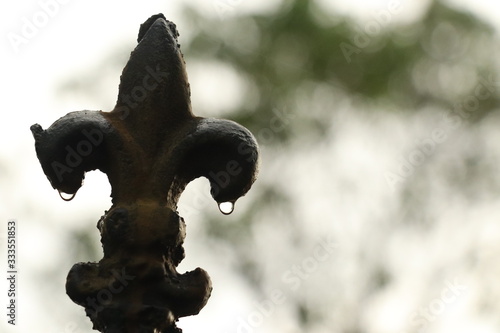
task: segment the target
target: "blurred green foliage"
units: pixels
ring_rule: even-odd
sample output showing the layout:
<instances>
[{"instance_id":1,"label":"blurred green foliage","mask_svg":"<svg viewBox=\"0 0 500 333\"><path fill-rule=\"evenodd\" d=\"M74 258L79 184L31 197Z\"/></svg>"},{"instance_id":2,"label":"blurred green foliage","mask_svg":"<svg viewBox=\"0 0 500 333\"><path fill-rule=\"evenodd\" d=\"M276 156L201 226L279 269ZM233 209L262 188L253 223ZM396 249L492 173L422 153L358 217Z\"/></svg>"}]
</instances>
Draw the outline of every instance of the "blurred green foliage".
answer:
<instances>
[{"instance_id":1,"label":"blurred green foliage","mask_svg":"<svg viewBox=\"0 0 500 333\"><path fill-rule=\"evenodd\" d=\"M267 158L263 162L263 169L281 163L283 168L295 167L279 157L286 155L307 143L314 145L334 138L335 116L338 103L347 100L356 105L359 112L419 112L424 109L455 111L463 107L460 103L477 94L476 90L481 81L497 82L494 67L497 62L491 50L495 40L493 29L470 14L437 1L431 2L421 18L415 22L397 23L396 17L374 15L371 21L355 22L348 18L329 14L313 0L284 1L275 11L262 14L237 14L220 17L208 17L194 8L186 7L186 15L190 23L197 31L189 43L183 45L184 54L190 59L220 63L231 68L244 80L246 88L241 104L225 117L238 121L255 133L258 140L262 128L269 128L275 114L273 110L283 110L295 116L289 125L276 132L273 140L261 140L261 145ZM218 216L211 216L206 226L207 234L212 241L225 243L238 254L240 274L258 291L262 289L262 257L253 255L252 242L259 236L253 226L261 224L272 224L278 229L288 230L282 237L290 237L289 243L290 249L278 249L284 253L307 244L302 226L315 221L296 221L295 212L301 207L293 207L290 199L294 194L286 191L273 176L259 180L253 191L255 200L238 214L240 222L230 225ZM470 125L494 110L499 101L496 93L492 98L481 102L468 119ZM298 297L296 305L297 316L305 329L311 320L320 320L317 315L311 315L315 310ZM390 276L379 266L373 288L381 288L389 282ZM284 218L278 219L272 214L258 214L267 210L286 211ZM426 194L414 188L404 192L407 198ZM409 205L419 211L418 200ZM357 331L354 323L351 332Z\"/></svg>"},{"instance_id":2,"label":"blurred green foliage","mask_svg":"<svg viewBox=\"0 0 500 333\"><path fill-rule=\"evenodd\" d=\"M391 110L416 111L423 105L435 103L446 106L459 98L473 93L474 86L480 76L490 74L495 61L490 51L493 40L493 29L470 14L447 6L439 1L433 1L419 21L405 24L396 23L396 14L374 14L372 21L355 22L343 17L330 15L313 0L282 1L282 6L273 12L256 15L236 15L223 18L208 18L191 7L185 10L191 25L200 29L188 45L182 45L187 57L208 61L217 61L230 66L248 82L249 89L240 108L234 110L232 117L252 129L257 130L268 125L273 108L294 107L296 95L314 97L313 92L322 86L327 87L333 94L339 91L347 96L360 98L367 104L374 103L373 99L382 99L383 103L394 104ZM323 119L335 113L335 103L318 110L297 110L301 120L310 125L309 130L322 132L322 126L329 123ZM499 100L494 99L483 105L478 114L488 113ZM457 78L466 80L456 88ZM282 133L284 140L289 133ZM305 130L304 135L311 134Z\"/></svg>"}]
</instances>

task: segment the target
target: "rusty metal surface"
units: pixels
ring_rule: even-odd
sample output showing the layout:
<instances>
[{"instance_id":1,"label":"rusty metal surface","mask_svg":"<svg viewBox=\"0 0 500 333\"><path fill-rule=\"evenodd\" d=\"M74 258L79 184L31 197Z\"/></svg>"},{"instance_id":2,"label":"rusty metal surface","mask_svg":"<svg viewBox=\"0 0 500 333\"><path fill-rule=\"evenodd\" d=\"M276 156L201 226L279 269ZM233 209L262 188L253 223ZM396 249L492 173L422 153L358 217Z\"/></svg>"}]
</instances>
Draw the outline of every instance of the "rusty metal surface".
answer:
<instances>
[{"instance_id":1,"label":"rusty metal surface","mask_svg":"<svg viewBox=\"0 0 500 333\"><path fill-rule=\"evenodd\" d=\"M81 186L86 172L97 169L106 173L112 188L112 206L98 222L105 257L97 263L77 263L69 272L66 285L67 293L74 302L84 307L96 330L104 332L180 332L175 323L179 317L197 314L206 304L212 289L209 275L201 268L180 275L175 269L184 257L183 243L186 233L185 221L177 214L177 202L186 185L192 180L202 176L210 180L212 197L218 204L227 203L221 211L229 214L235 201L246 193L256 179L258 166L258 147L252 133L233 121L195 117L191 111L190 92L184 61L177 39L178 35L175 24L159 14L151 17L140 27L138 43L122 73L117 103L113 111L80 111L68 113L45 130L38 124L32 126L37 155L44 171L52 186L61 193L74 195Z\"/></svg>"}]
</instances>

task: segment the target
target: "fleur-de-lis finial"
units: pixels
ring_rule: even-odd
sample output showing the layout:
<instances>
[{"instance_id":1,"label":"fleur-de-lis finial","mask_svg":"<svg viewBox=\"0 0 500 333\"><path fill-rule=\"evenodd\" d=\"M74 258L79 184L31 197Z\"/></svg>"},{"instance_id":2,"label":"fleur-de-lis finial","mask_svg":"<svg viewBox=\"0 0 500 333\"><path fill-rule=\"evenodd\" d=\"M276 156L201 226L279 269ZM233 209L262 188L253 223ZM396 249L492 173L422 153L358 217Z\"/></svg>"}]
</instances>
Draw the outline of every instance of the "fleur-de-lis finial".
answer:
<instances>
[{"instance_id":1,"label":"fleur-de-lis finial","mask_svg":"<svg viewBox=\"0 0 500 333\"><path fill-rule=\"evenodd\" d=\"M177 40L178 34L175 24L166 20L162 13L151 17L140 27L138 43L122 73L117 104L111 112L83 111L72 112L61 118L44 131L38 123L32 126L37 155L44 171L52 186L62 194L75 195L82 183L86 171L98 169L106 173L112 188L112 206L98 222L104 254L99 263L81 263L74 265L68 276L66 290L71 299L84 307L96 330L104 332L180 332L174 323L179 317L197 314L206 304L212 288L208 274L200 268L180 275L175 268L184 257L185 224L177 212L177 202L186 185L193 179L203 176L209 179L212 195L223 213L231 213L236 200L248 191L256 178L258 166L258 149L255 139L247 129L232 121L197 117L191 112L190 91L183 57Z\"/></svg>"}]
</instances>

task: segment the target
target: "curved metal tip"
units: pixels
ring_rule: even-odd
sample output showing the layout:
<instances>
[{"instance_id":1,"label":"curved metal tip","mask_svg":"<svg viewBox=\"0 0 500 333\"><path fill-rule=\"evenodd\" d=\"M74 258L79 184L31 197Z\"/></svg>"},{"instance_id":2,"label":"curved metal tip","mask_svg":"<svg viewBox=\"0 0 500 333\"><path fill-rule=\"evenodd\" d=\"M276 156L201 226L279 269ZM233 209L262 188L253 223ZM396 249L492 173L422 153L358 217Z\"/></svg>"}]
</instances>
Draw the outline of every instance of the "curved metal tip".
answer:
<instances>
[{"instance_id":1,"label":"curved metal tip","mask_svg":"<svg viewBox=\"0 0 500 333\"><path fill-rule=\"evenodd\" d=\"M170 21L165 18L164 14L160 13L155 15L154 15L149 18L142 24L141 24L138 35L137 42L140 43L143 39L144 37L154 24L158 21L164 21L166 24L167 29L174 39L176 40L179 35L179 33L176 27L175 23L174 23Z\"/></svg>"},{"instance_id":2,"label":"curved metal tip","mask_svg":"<svg viewBox=\"0 0 500 333\"><path fill-rule=\"evenodd\" d=\"M36 140L42 136L44 131L40 124L35 124L30 127L30 131L31 130L33 136L35 139Z\"/></svg>"}]
</instances>

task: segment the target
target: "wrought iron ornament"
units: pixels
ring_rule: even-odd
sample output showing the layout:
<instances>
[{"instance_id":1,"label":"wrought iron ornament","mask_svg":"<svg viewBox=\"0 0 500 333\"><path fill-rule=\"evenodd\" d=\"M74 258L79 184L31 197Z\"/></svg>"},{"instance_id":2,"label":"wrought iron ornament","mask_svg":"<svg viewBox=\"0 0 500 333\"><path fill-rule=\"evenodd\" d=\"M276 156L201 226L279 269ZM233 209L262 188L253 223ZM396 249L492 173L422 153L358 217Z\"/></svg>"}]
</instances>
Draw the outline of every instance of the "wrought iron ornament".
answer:
<instances>
[{"instance_id":1,"label":"wrought iron ornament","mask_svg":"<svg viewBox=\"0 0 500 333\"><path fill-rule=\"evenodd\" d=\"M78 111L69 113L55 122L45 131L38 123L31 127L38 159L51 184L66 201L62 193L74 196L82 184L85 172L98 169L106 173L112 188L112 206L98 222L104 256L98 263L79 263L74 265L68 275L66 285L67 294L76 303L84 307L96 330L109 333L120 332L180 332L175 323L181 317L197 314L205 305L213 288L208 274L201 268L180 275L175 269L184 257L185 222L177 213L177 202L186 185L193 179L203 176L209 179L212 196L226 215L231 212L237 199L244 195L255 181L258 169L258 147L254 137L247 129L232 121L197 117L191 111L190 90L175 24L165 19L163 13L151 17L140 27L137 45L122 73L117 104L111 112L93 111Z\"/></svg>"}]
</instances>

